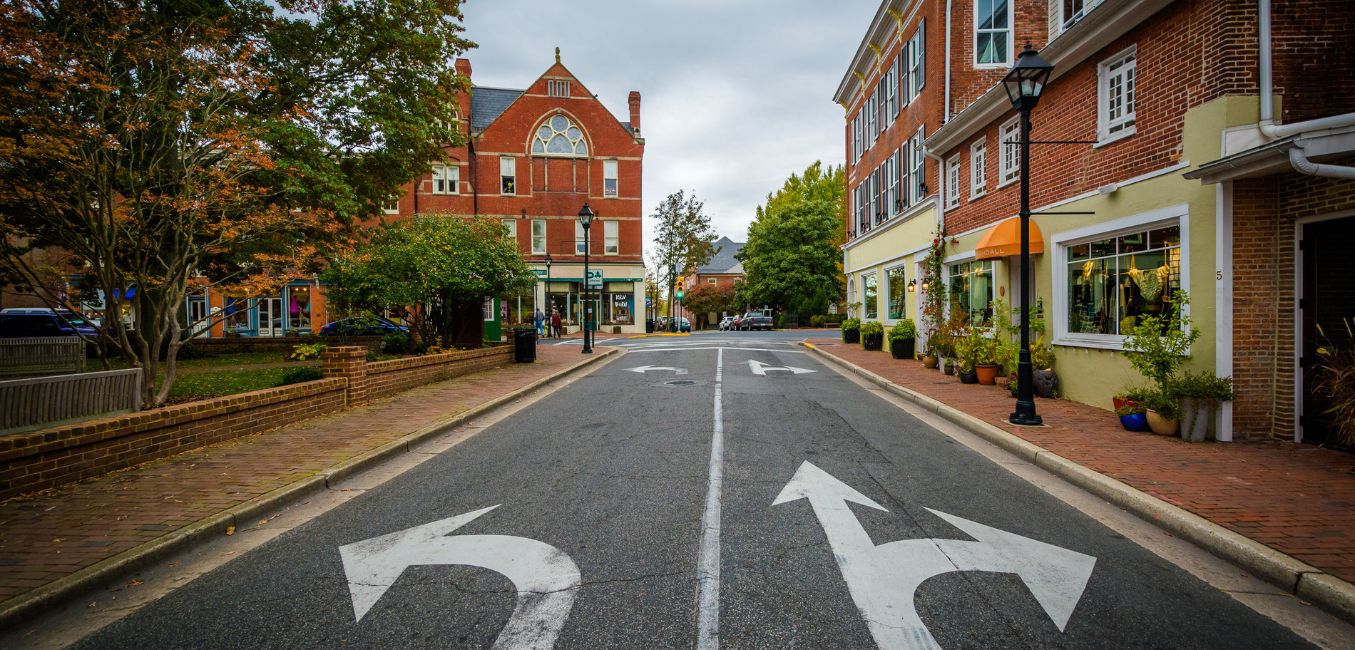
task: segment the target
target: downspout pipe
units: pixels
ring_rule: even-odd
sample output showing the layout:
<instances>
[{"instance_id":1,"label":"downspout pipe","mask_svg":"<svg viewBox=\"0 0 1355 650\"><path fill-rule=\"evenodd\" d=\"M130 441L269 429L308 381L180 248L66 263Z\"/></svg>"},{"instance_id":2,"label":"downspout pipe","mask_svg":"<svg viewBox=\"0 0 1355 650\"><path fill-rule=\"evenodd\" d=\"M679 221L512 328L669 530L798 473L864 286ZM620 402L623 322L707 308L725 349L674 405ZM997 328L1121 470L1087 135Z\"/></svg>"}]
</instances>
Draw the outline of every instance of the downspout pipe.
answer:
<instances>
[{"instance_id":1,"label":"downspout pipe","mask_svg":"<svg viewBox=\"0 0 1355 650\"><path fill-rule=\"evenodd\" d=\"M947 0L945 11L945 65L944 96L943 117L942 124L948 123L950 119L951 101L951 50L952 46L951 42L952 0Z\"/></svg>"},{"instance_id":2,"label":"downspout pipe","mask_svg":"<svg viewBox=\"0 0 1355 650\"><path fill-rule=\"evenodd\" d=\"M1260 120L1258 127L1266 139L1275 140L1313 131L1345 127L1355 125L1355 113L1348 113L1296 123L1278 125L1274 123L1273 98L1273 76L1271 0L1258 0L1258 73L1260 101ZM1347 179L1355 179L1355 167L1321 164L1310 161L1300 141L1296 141L1288 153L1291 168L1300 173L1324 177Z\"/></svg>"}]
</instances>

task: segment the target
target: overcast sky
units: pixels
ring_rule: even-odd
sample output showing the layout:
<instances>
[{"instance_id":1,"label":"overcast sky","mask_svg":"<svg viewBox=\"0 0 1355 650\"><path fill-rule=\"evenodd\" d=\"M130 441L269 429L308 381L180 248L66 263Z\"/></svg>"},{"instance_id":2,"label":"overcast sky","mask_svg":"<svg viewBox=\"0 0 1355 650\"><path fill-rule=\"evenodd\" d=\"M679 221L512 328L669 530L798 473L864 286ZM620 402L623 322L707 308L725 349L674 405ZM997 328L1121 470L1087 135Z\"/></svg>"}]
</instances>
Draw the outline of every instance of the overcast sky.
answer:
<instances>
[{"instance_id":1,"label":"overcast sky","mask_svg":"<svg viewBox=\"0 0 1355 650\"><path fill-rule=\"evenodd\" d=\"M692 190L704 201L717 233L743 242L756 207L789 176L817 160L836 165L844 163L843 112L831 99L879 4L876 0L467 0L464 5L466 36L480 46L469 52L476 85L522 89L553 64L554 47L561 47L562 62L622 121L628 120L627 94L634 89L642 94L641 120L646 146L644 165L644 215L649 216L662 198L679 189ZM646 252L650 249L655 224L645 220Z\"/></svg>"}]
</instances>

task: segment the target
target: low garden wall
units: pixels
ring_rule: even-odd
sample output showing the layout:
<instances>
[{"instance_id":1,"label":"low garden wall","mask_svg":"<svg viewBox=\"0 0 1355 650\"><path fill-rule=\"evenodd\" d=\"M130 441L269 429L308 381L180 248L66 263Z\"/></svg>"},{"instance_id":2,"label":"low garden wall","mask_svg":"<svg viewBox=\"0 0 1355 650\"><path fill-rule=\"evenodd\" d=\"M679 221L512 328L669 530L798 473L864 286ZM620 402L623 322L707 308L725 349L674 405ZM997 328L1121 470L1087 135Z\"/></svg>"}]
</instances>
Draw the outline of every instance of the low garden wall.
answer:
<instances>
[{"instance_id":1,"label":"low garden wall","mask_svg":"<svg viewBox=\"0 0 1355 650\"><path fill-rule=\"evenodd\" d=\"M248 337L231 336L218 338L195 338L189 341L195 352L213 355L235 353L276 351L282 353L290 353L295 346L304 343L324 343L329 345L360 346L379 352L384 338L380 336L353 336L349 337L329 336Z\"/></svg>"},{"instance_id":2,"label":"low garden wall","mask_svg":"<svg viewBox=\"0 0 1355 650\"><path fill-rule=\"evenodd\" d=\"M322 355L325 379L123 415L111 416L22 433L0 435L0 500L77 481L211 444L280 427L363 404L414 387L512 362L512 346L501 346L368 363L366 346L333 346Z\"/></svg>"}]
</instances>

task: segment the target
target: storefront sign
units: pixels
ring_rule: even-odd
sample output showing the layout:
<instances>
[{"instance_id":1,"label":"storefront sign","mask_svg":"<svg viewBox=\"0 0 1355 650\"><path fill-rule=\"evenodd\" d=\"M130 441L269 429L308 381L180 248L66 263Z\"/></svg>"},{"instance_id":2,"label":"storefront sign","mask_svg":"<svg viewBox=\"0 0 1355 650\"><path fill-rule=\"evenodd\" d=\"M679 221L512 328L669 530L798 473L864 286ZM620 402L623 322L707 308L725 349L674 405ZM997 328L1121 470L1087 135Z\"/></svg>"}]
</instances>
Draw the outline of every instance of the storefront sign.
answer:
<instances>
[{"instance_id":1,"label":"storefront sign","mask_svg":"<svg viewBox=\"0 0 1355 650\"><path fill-rule=\"evenodd\" d=\"M587 277L587 288L601 288L603 285L603 270L589 270Z\"/></svg>"}]
</instances>

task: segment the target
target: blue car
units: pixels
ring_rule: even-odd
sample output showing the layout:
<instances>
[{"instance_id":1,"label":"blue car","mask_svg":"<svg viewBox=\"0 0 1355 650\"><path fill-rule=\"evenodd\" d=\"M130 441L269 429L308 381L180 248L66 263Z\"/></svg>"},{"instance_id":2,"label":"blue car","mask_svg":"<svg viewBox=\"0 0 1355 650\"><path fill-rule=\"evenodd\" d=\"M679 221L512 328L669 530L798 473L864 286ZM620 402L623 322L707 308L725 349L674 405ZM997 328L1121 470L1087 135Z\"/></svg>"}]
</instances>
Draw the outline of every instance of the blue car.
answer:
<instances>
[{"instance_id":1,"label":"blue car","mask_svg":"<svg viewBox=\"0 0 1355 650\"><path fill-rule=\"evenodd\" d=\"M371 336L378 336L390 334L409 334L409 328L375 316L362 316L345 318L325 324L318 332L322 335Z\"/></svg>"},{"instance_id":2,"label":"blue car","mask_svg":"<svg viewBox=\"0 0 1355 650\"><path fill-rule=\"evenodd\" d=\"M0 337L53 337L81 335L88 338L96 338L99 332L96 326L74 312L63 309L54 310L50 308L7 308L0 311Z\"/></svg>"}]
</instances>

